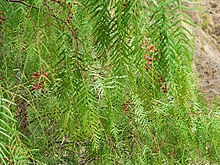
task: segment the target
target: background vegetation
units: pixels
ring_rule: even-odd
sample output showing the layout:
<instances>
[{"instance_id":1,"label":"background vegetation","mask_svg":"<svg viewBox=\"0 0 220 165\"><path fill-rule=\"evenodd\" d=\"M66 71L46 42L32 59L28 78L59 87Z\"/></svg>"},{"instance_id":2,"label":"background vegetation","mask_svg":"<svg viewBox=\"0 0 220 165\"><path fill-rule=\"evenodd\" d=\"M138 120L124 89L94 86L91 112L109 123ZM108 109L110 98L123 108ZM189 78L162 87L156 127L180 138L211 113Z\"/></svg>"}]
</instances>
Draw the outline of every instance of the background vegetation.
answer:
<instances>
[{"instance_id":1,"label":"background vegetation","mask_svg":"<svg viewBox=\"0 0 220 165\"><path fill-rule=\"evenodd\" d=\"M219 163L220 157L220 143L219 139L220 127L218 108L214 106L207 108L203 95L199 93L194 79L195 75L192 70L193 44L194 37L187 27L194 26L190 18L184 11L190 9L183 4L194 2L179 0L152 0L148 1L104 0L80 0L76 1L64 0L27 0L23 1L9 0L0 0L1 19L0 32L0 123L0 164L120 164L188 164Z\"/></svg>"}]
</instances>

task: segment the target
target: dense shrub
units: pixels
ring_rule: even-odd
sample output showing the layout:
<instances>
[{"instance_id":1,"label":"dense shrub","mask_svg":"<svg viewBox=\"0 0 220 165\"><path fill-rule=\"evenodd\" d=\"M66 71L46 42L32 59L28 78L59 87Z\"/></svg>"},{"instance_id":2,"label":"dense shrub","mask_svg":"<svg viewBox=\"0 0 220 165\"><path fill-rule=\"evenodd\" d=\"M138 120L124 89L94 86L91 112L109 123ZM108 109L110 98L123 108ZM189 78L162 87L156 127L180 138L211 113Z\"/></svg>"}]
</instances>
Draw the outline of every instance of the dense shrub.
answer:
<instances>
[{"instance_id":1,"label":"dense shrub","mask_svg":"<svg viewBox=\"0 0 220 165\"><path fill-rule=\"evenodd\" d=\"M0 84L0 132L1 136L0 149L0 162L4 164L22 164L26 162L38 164L158 164L172 164L215 163L219 162L220 144L218 137L220 130L219 115L215 112L218 108L207 109L203 102L203 98L198 92L192 69L193 46L194 36L187 27L194 26L192 20L184 11L188 9L180 0L154 0L146 1L104 0L80 0L76 1L62 0L33 0L17 1L0 0L1 21Z\"/></svg>"}]
</instances>

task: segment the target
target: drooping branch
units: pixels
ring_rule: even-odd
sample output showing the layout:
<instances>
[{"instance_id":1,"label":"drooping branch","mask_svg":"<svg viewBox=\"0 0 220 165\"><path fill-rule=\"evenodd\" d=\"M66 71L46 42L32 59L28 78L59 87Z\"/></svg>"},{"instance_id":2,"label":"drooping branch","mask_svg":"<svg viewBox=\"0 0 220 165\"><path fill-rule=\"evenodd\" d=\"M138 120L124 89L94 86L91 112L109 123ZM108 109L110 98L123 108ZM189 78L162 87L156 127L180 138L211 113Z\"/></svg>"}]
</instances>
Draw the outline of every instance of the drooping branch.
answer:
<instances>
[{"instance_id":1,"label":"drooping branch","mask_svg":"<svg viewBox=\"0 0 220 165\"><path fill-rule=\"evenodd\" d=\"M76 43L76 51L77 53L79 49L78 42L79 38L77 37L76 32L78 29L79 28L73 29L69 26L67 22L59 18L53 14L50 14L51 16L58 20L59 20L65 24L68 28L72 34ZM33 8L37 9L39 8L35 6L27 3L22 0L5 0L12 3L19 3L28 7L29 8ZM47 6L49 8L50 8L44 1L43 4Z\"/></svg>"},{"instance_id":2,"label":"drooping branch","mask_svg":"<svg viewBox=\"0 0 220 165\"><path fill-rule=\"evenodd\" d=\"M19 3L24 5L28 7L29 9L31 7L37 9L37 7L27 3L21 0L6 0L9 2L15 3Z\"/></svg>"}]
</instances>

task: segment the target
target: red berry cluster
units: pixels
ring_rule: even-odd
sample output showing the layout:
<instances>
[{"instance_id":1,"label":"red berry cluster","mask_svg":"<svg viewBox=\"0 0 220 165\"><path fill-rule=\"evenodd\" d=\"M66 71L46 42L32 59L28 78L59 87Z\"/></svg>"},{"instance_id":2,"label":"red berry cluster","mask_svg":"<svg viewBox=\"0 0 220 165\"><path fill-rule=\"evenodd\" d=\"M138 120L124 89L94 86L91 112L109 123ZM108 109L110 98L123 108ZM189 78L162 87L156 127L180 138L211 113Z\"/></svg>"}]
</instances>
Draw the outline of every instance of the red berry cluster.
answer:
<instances>
[{"instance_id":1,"label":"red berry cluster","mask_svg":"<svg viewBox=\"0 0 220 165\"><path fill-rule=\"evenodd\" d=\"M149 57L147 63L146 67L146 71L148 71L150 68L151 63L152 65L153 58L151 57ZM145 55L144 58L146 58Z\"/></svg>"},{"instance_id":2,"label":"red berry cluster","mask_svg":"<svg viewBox=\"0 0 220 165\"><path fill-rule=\"evenodd\" d=\"M157 62L159 61L157 57L156 59L157 55L158 49L154 48L154 45L151 44L150 47L149 45L147 51L152 55L154 56L153 57L148 57L146 56L148 55L144 55L144 59L147 59L146 66L146 71L148 71L151 67L153 60L157 61ZM166 81L163 75L159 74L158 76L158 80L159 84L162 88L164 93L167 93L168 91ZM166 68L166 66L163 67ZM152 58L154 57L156 58Z\"/></svg>"},{"instance_id":3,"label":"red berry cluster","mask_svg":"<svg viewBox=\"0 0 220 165\"><path fill-rule=\"evenodd\" d=\"M147 63L146 67L146 71L148 71L150 69L153 59L152 57L149 57ZM148 52L152 52L150 51L153 50L154 46L152 45L151 44L148 48ZM156 49L154 49L154 53L158 52L158 50ZM148 58L147 57L147 55L144 55L144 59ZM155 60L158 61L158 59Z\"/></svg>"},{"instance_id":4,"label":"red berry cluster","mask_svg":"<svg viewBox=\"0 0 220 165\"><path fill-rule=\"evenodd\" d=\"M68 14L67 21L70 25L71 22L72 14L73 13L69 11Z\"/></svg>"},{"instance_id":5,"label":"red berry cluster","mask_svg":"<svg viewBox=\"0 0 220 165\"><path fill-rule=\"evenodd\" d=\"M3 23L2 21L5 21L7 19L1 16L3 13L4 12L0 12L0 25L4 24Z\"/></svg>"},{"instance_id":6,"label":"red berry cluster","mask_svg":"<svg viewBox=\"0 0 220 165\"><path fill-rule=\"evenodd\" d=\"M43 81L40 81L42 76L46 77L47 79L49 77L48 74L43 71L41 73L35 72L34 71L31 77L31 78L36 80L32 87L32 90L37 90L43 88Z\"/></svg>"},{"instance_id":7,"label":"red berry cluster","mask_svg":"<svg viewBox=\"0 0 220 165\"><path fill-rule=\"evenodd\" d=\"M167 93L168 92L167 85L165 82L166 82L166 81L163 75L160 74L158 75L159 79L158 77L158 82L159 82L161 87L162 87L164 93ZM164 86L163 84L164 82Z\"/></svg>"},{"instance_id":8,"label":"red berry cluster","mask_svg":"<svg viewBox=\"0 0 220 165\"><path fill-rule=\"evenodd\" d=\"M131 101L129 100L125 100L127 101L123 104L123 108L126 114L129 114L129 106L131 103Z\"/></svg>"}]
</instances>

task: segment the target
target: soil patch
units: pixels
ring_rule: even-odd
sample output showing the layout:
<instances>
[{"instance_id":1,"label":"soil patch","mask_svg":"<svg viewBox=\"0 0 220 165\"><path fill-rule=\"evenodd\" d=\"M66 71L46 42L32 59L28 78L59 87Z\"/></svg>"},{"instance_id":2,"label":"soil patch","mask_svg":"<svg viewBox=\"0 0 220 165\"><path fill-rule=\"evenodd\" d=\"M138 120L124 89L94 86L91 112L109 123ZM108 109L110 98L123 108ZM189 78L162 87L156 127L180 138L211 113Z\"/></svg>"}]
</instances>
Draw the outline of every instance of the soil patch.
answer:
<instances>
[{"instance_id":1,"label":"soil patch","mask_svg":"<svg viewBox=\"0 0 220 165\"><path fill-rule=\"evenodd\" d=\"M197 25L194 31L196 37L195 48L194 60L195 66L199 76L199 82L201 89L205 94L208 101L212 100L214 98L220 99L220 5L219 0L200 0L198 6L199 10L190 11L188 14L192 17L196 25Z\"/></svg>"}]
</instances>

